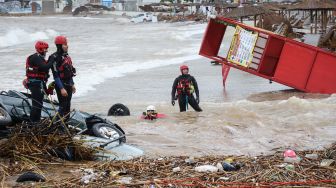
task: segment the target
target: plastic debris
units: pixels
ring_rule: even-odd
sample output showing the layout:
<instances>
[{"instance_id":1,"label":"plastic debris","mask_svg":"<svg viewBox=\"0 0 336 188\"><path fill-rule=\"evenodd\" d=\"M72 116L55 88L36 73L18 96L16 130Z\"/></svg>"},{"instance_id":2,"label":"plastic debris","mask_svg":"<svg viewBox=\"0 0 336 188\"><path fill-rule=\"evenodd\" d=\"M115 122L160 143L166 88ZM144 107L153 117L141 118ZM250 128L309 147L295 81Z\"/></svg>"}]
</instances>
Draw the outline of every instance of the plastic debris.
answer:
<instances>
[{"instance_id":1,"label":"plastic debris","mask_svg":"<svg viewBox=\"0 0 336 188\"><path fill-rule=\"evenodd\" d=\"M221 177L217 180L222 180L226 181L230 179L229 177Z\"/></svg>"},{"instance_id":2,"label":"plastic debris","mask_svg":"<svg viewBox=\"0 0 336 188\"><path fill-rule=\"evenodd\" d=\"M181 171L181 168L179 167L175 167L177 168L173 168L173 172L177 172Z\"/></svg>"},{"instance_id":3,"label":"plastic debris","mask_svg":"<svg viewBox=\"0 0 336 188\"><path fill-rule=\"evenodd\" d=\"M195 167L195 171L200 172L218 172L218 168L212 165L203 165L201 166Z\"/></svg>"},{"instance_id":4,"label":"plastic debris","mask_svg":"<svg viewBox=\"0 0 336 188\"><path fill-rule=\"evenodd\" d=\"M329 166L335 162L333 159L323 159L320 164L320 166L324 167L328 167Z\"/></svg>"},{"instance_id":5,"label":"plastic debris","mask_svg":"<svg viewBox=\"0 0 336 188\"><path fill-rule=\"evenodd\" d=\"M294 171L295 170L295 166L293 164L289 164L285 166L286 171L287 170Z\"/></svg>"},{"instance_id":6,"label":"plastic debris","mask_svg":"<svg viewBox=\"0 0 336 188\"><path fill-rule=\"evenodd\" d=\"M288 163L292 163L292 164L296 163L300 163L301 159L300 157L285 157L284 160L284 162Z\"/></svg>"},{"instance_id":7,"label":"plastic debris","mask_svg":"<svg viewBox=\"0 0 336 188\"><path fill-rule=\"evenodd\" d=\"M192 157L190 157L187 159L185 159L185 161L187 164L191 164L190 165L195 163L194 157L190 156Z\"/></svg>"},{"instance_id":8,"label":"plastic debris","mask_svg":"<svg viewBox=\"0 0 336 188\"><path fill-rule=\"evenodd\" d=\"M238 169L233 165L231 164L232 163L224 162L222 166L223 166L223 170L226 171L234 171Z\"/></svg>"},{"instance_id":9,"label":"plastic debris","mask_svg":"<svg viewBox=\"0 0 336 188\"><path fill-rule=\"evenodd\" d=\"M306 154L305 157L306 158L315 160L318 159L318 154Z\"/></svg>"},{"instance_id":10,"label":"plastic debris","mask_svg":"<svg viewBox=\"0 0 336 188\"><path fill-rule=\"evenodd\" d=\"M220 172L224 171L223 170L223 167L221 163L217 163L216 167L217 167Z\"/></svg>"},{"instance_id":11,"label":"plastic debris","mask_svg":"<svg viewBox=\"0 0 336 188\"><path fill-rule=\"evenodd\" d=\"M293 158L297 157L295 152L296 151L292 150L289 149L284 152L284 157L287 158L285 157Z\"/></svg>"},{"instance_id":12,"label":"plastic debris","mask_svg":"<svg viewBox=\"0 0 336 188\"><path fill-rule=\"evenodd\" d=\"M120 178L117 182L123 184L130 184L133 178L131 177L124 177Z\"/></svg>"},{"instance_id":13,"label":"plastic debris","mask_svg":"<svg viewBox=\"0 0 336 188\"><path fill-rule=\"evenodd\" d=\"M224 161L228 163L231 163L235 160L232 158L226 158Z\"/></svg>"}]
</instances>

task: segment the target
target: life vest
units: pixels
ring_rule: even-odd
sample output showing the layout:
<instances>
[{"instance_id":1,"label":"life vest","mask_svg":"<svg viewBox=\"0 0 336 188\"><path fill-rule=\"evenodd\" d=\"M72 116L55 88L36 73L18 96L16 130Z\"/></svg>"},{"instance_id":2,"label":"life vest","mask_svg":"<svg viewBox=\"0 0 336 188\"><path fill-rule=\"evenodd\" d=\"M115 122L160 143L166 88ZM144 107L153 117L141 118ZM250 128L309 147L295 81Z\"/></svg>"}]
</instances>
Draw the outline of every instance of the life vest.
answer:
<instances>
[{"instance_id":1,"label":"life vest","mask_svg":"<svg viewBox=\"0 0 336 188\"><path fill-rule=\"evenodd\" d=\"M26 60L26 75L28 79L37 79L45 81L49 78L49 74L50 73L46 72L39 71L37 66L32 66L30 62L30 58L34 55L36 54L34 54L29 56L28 56ZM47 62L43 57L43 63L47 64Z\"/></svg>"},{"instance_id":2,"label":"life vest","mask_svg":"<svg viewBox=\"0 0 336 188\"><path fill-rule=\"evenodd\" d=\"M75 76L76 71L72 64L72 60L71 60L70 56L66 55L67 56L62 56L62 60L60 66L58 67L59 75L60 75L60 79L65 80L70 79Z\"/></svg>"},{"instance_id":3,"label":"life vest","mask_svg":"<svg viewBox=\"0 0 336 188\"><path fill-rule=\"evenodd\" d=\"M189 79L191 78L181 78L178 83L177 86L177 94L179 95L183 94L192 95L194 92L194 86L191 80Z\"/></svg>"},{"instance_id":4,"label":"life vest","mask_svg":"<svg viewBox=\"0 0 336 188\"><path fill-rule=\"evenodd\" d=\"M153 113L152 116L149 116L145 111L144 113L141 117L141 119L149 120L153 120L162 118L166 118L167 116L165 114L155 113L155 116Z\"/></svg>"}]
</instances>

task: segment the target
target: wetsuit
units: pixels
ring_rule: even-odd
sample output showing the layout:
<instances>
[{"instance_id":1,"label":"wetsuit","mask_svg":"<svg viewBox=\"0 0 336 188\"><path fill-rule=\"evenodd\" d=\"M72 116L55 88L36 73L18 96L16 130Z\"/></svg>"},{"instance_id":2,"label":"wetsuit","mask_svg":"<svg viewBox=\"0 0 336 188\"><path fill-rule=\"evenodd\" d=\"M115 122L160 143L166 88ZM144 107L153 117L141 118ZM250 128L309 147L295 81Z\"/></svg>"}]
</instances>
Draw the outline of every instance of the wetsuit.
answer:
<instances>
[{"instance_id":1,"label":"wetsuit","mask_svg":"<svg viewBox=\"0 0 336 188\"><path fill-rule=\"evenodd\" d=\"M180 112L186 111L188 103L191 105L194 110L199 112L203 110L198 106L199 100L199 92L198 85L194 77L188 74L183 74L176 78L173 84L171 93L172 101L175 99L175 95L177 91L177 97L179 104ZM195 91L196 95L196 100L193 94Z\"/></svg>"},{"instance_id":2,"label":"wetsuit","mask_svg":"<svg viewBox=\"0 0 336 188\"><path fill-rule=\"evenodd\" d=\"M49 70L52 66L52 62L50 62L46 63L44 56L38 53L35 53L27 58L27 70L26 75L28 79L28 85L27 83L28 88L31 92L32 104L32 108L30 114L30 121L35 122L39 122L41 117L41 113L43 104L43 97L45 92L44 92L46 88L46 83L49 76Z\"/></svg>"},{"instance_id":3,"label":"wetsuit","mask_svg":"<svg viewBox=\"0 0 336 188\"><path fill-rule=\"evenodd\" d=\"M72 88L74 85L73 77L75 76L75 69L72 65L71 59L68 53L60 51L54 53L54 54L50 55L48 61L52 62L56 62L55 63L52 69L54 79L56 84L55 88L59 103L59 110L58 110L61 116L63 116L68 115L70 111L72 95L73 92ZM62 96L61 91L64 88L67 92L68 96Z\"/></svg>"}]
</instances>

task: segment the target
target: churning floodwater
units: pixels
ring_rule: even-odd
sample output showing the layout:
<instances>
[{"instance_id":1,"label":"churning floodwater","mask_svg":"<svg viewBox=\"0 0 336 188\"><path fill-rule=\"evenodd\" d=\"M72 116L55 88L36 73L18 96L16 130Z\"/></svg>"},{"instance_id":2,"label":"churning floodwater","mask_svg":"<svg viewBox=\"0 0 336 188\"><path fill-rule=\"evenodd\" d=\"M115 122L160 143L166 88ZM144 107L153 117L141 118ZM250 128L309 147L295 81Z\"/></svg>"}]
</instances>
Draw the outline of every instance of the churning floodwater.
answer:
<instances>
[{"instance_id":1,"label":"churning floodwater","mask_svg":"<svg viewBox=\"0 0 336 188\"><path fill-rule=\"evenodd\" d=\"M335 141L336 125L336 96L324 96L295 92L284 86L275 83L271 84L267 80L232 69L229 75L226 88L222 87L220 66L210 65L209 60L201 57L198 54L206 24L186 23L157 23L131 24L127 18L117 17L73 17L59 16L55 17L0 17L0 90L12 89L23 90L21 83L24 76L25 58L34 51L34 41L42 39L50 43L49 55L55 50L53 40L56 35L65 35L69 38L70 54L79 74L74 78L78 91L73 98L73 107L93 113L104 115L113 103L122 103L130 107L131 117L109 117L109 119L117 123L125 130L128 142L141 148L149 155L161 156L166 155L183 155L256 154L271 152L273 148L292 148L297 149L320 148ZM197 79L200 89L201 106L204 111L200 113L193 112L179 113L177 106L170 105L170 93L173 80L179 73L178 67L183 63L190 65L190 72ZM167 113L167 118L149 122L138 118L149 104L155 105L160 113ZM231 41L225 38L220 53L224 53Z\"/></svg>"}]
</instances>

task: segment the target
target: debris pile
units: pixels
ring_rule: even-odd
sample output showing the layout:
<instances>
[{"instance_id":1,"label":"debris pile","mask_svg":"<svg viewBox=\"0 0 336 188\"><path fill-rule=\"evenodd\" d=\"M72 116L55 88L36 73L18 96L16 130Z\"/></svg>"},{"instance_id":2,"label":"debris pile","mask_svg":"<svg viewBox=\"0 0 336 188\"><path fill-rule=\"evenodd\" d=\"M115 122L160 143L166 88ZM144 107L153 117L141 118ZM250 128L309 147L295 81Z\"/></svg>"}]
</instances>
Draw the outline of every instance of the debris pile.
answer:
<instances>
[{"instance_id":1,"label":"debris pile","mask_svg":"<svg viewBox=\"0 0 336 188\"><path fill-rule=\"evenodd\" d=\"M85 146L80 140L73 139L74 133L72 133L59 122L57 123L50 121L48 118L39 123L31 125L24 123L18 125L11 129L7 140L0 142L0 157L2 157L22 161L32 161L36 163L56 161L60 161L60 159L73 160L93 160L96 150Z\"/></svg>"},{"instance_id":2,"label":"debris pile","mask_svg":"<svg viewBox=\"0 0 336 188\"><path fill-rule=\"evenodd\" d=\"M203 22L207 22L207 16L202 14L198 14L184 15L167 15L159 14L158 17L158 21L175 22L190 21Z\"/></svg>"},{"instance_id":3,"label":"debris pile","mask_svg":"<svg viewBox=\"0 0 336 188\"><path fill-rule=\"evenodd\" d=\"M278 151L271 155L251 157L241 156L209 156L199 157L187 156L154 158L138 158L130 161L87 162L83 164L73 163L66 165L59 160L60 155L55 148L59 149L65 156L69 148L74 151L75 155L74 159L81 160L89 160L93 158L94 150L83 147L79 141L75 141L66 134L61 134L63 130L59 127L52 127L49 121L44 121L40 125L25 129L24 125L18 126L13 130L9 139L0 143L0 179L4 182L7 177L27 171L39 172L37 174L45 174L46 181L38 183L38 185L45 186L70 187L84 185L95 187L108 186L148 187L152 186L159 187L199 186L204 187L220 187L224 185L237 186L277 186L281 185L290 186L327 186L336 185L336 142L324 150L316 151L296 151L292 150ZM65 169L65 166L70 173L60 178L54 178L55 173L48 172L48 169ZM42 181L41 177L37 179Z\"/></svg>"},{"instance_id":4,"label":"debris pile","mask_svg":"<svg viewBox=\"0 0 336 188\"><path fill-rule=\"evenodd\" d=\"M302 186L329 186L336 185L336 143L322 151L300 151L295 153L295 156L285 156L283 152L277 152L273 155L252 157L238 156L210 156L197 158L192 157L167 157L155 159L144 158L140 158L128 161L115 161L111 162L90 164L78 167L77 173L74 173L61 181L49 181L40 185L65 187L77 185L102 186L118 186L125 185L128 187L149 187L153 185L156 187L176 187L183 186L220 187L225 185L230 186ZM296 158L299 157L300 161L290 161L285 158Z\"/></svg>"}]
</instances>

